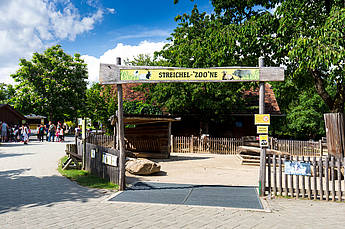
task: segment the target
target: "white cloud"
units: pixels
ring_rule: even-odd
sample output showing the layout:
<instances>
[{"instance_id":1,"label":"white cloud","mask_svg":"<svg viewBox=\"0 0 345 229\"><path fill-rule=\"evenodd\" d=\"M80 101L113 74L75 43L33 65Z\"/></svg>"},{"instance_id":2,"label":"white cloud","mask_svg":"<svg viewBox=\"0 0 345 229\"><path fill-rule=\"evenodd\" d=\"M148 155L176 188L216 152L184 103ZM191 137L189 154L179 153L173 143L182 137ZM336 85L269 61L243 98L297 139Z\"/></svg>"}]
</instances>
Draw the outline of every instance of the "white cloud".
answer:
<instances>
[{"instance_id":1,"label":"white cloud","mask_svg":"<svg viewBox=\"0 0 345 229\"><path fill-rule=\"evenodd\" d=\"M127 45L120 43L114 48L107 51L99 58L97 58L92 56L84 55L80 57L85 60L88 65L89 79L90 82L98 82L99 74L99 67L100 63L104 63L115 64L116 57L121 57L122 61L127 59L132 60L140 54L147 54L152 57L154 52L162 49L166 42L153 42L143 41L138 44L133 46L131 45Z\"/></svg>"},{"instance_id":2,"label":"white cloud","mask_svg":"<svg viewBox=\"0 0 345 229\"><path fill-rule=\"evenodd\" d=\"M97 22L101 21L105 12L102 8L97 8L92 14L85 16L80 15L79 11L70 1L66 0L12 0L8 1L0 1L0 82L8 82L12 80L9 77L12 70L17 69L20 58L30 58L33 52L40 51L58 40L66 39L73 40L80 34L92 30ZM91 4L97 1L90 1ZM12 66L17 66L16 68Z\"/></svg>"}]
</instances>

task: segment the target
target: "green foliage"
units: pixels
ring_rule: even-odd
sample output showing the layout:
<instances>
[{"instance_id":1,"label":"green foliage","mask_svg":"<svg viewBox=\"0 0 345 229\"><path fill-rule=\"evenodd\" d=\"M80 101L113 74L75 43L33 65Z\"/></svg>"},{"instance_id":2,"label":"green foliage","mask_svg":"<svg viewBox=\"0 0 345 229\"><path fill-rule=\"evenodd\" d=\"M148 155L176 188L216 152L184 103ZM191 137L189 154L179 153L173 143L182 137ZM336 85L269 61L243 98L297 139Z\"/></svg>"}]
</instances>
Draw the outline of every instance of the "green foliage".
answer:
<instances>
[{"instance_id":1,"label":"green foliage","mask_svg":"<svg viewBox=\"0 0 345 229\"><path fill-rule=\"evenodd\" d=\"M15 87L16 91L15 95L11 101L16 109L25 114L33 113L48 116L50 120L54 121L67 119L72 120L78 117L84 110L85 95L87 83L87 68L79 54L75 54L73 57L65 53L59 45L46 49L43 54L38 53L34 53L31 60L21 59L19 64L21 67L15 74L11 75L15 81L19 84Z\"/></svg>"},{"instance_id":2,"label":"green foliage","mask_svg":"<svg viewBox=\"0 0 345 229\"><path fill-rule=\"evenodd\" d=\"M90 174L88 171L75 169L62 170L62 164L67 160L67 156L66 156L61 159L58 168L58 172L59 170L60 174L73 181L77 182L79 185L88 187L92 188L107 189L117 189L120 187L117 185L112 183L101 178Z\"/></svg>"},{"instance_id":3,"label":"green foliage","mask_svg":"<svg viewBox=\"0 0 345 229\"><path fill-rule=\"evenodd\" d=\"M15 92L15 90L12 85L9 84L7 85L3 83L0 83L0 104L6 104L10 103L11 98L14 96Z\"/></svg>"},{"instance_id":4,"label":"green foliage","mask_svg":"<svg viewBox=\"0 0 345 229\"><path fill-rule=\"evenodd\" d=\"M109 118L114 115L117 109L117 98L115 93L110 85L103 86L95 82L88 90L87 88L86 97L86 116L92 120L93 123L98 121L102 123L107 130L107 132L111 132L112 128Z\"/></svg>"},{"instance_id":5,"label":"green foliage","mask_svg":"<svg viewBox=\"0 0 345 229\"><path fill-rule=\"evenodd\" d=\"M277 134L302 137L304 131L306 138L317 136L324 134L322 112L344 112L345 94L345 80L344 61L345 57L344 44L345 5L343 0L325 1L291 0L286 1L276 0L254 0L248 1L230 0L226 1L218 0L212 0L215 14L200 13L195 5L191 13L176 17L179 24L170 38L171 43L157 54L169 61L170 66L195 67L228 66L238 65L255 66L259 56L264 56L266 66L273 66L286 65L285 73L286 81L282 83L273 83L276 95L283 113L287 113L286 120L282 117ZM241 91L234 88L229 88L232 92Z\"/></svg>"},{"instance_id":6,"label":"green foliage","mask_svg":"<svg viewBox=\"0 0 345 229\"><path fill-rule=\"evenodd\" d=\"M116 113L117 109L117 96L115 91L111 86L107 85L102 85L95 83L87 90L86 95L87 98L86 103L86 116L94 122L98 121L102 123L107 130L107 132L112 132L113 128L110 122L110 117ZM142 101L124 101L123 106L125 114L163 114L159 107L151 104L146 103Z\"/></svg>"},{"instance_id":7,"label":"green foliage","mask_svg":"<svg viewBox=\"0 0 345 229\"><path fill-rule=\"evenodd\" d=\"M144 101L137 101L133 100L135 101L125 101L123 105L124 113L125 114L138 114L157 115L162 115L162 113L161 109L157 106L143 102Z\"/></svg>"}]
</instances>

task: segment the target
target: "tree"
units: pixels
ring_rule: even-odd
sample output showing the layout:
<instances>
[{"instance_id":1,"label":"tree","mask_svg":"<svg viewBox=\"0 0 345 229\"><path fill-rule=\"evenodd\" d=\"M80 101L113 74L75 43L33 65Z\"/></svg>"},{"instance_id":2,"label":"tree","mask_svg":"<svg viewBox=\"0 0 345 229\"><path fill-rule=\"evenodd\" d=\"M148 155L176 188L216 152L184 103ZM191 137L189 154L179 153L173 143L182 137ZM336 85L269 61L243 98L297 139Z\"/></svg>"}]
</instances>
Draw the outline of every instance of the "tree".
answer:
<instances>
[{"instance_id":1,"label":"tree","mask_svg":"<svg viewBox=\"0 0 345 229\"><path fill-rule=\"evenodd\" d=\"M313 108L315 112L343 112L345 99L344 50L344 27L345 21L344 0L328 0L324 1L292 0L285 1L277 0L258 0L248 1L230 0L226 1L220 0L212 0L215 13L210 15L200 13L195 5L190 15L186 14L175 18L180 23L170 38L171 43L166 46L159 54L174 65L188 67L212 66L247 65L255 66L259 56L264 56L266 65L275 66L286 65L286 82L273 84L282 108L283 112L295 112L308 119L308 112L300 112L293 108L300 104L318 101L314 98L321 98L326 106L317 106ZM286 129L296 129L296 124L290 119L284 121L289 125ZM306 100L312 97L310 101L303 101L298 97L302 94ZM318 115L319 120L314 122L321 123L323 115ZM306 126L311 134L313 128ZM292 117L289 113L287 118Z\"/></svg>"},{"instance_id":2,"label":"tree","mask_svg":"<svg viewBox=\"0 0 345 229\"><path fill-rule=\"evenodd\" d=\"M15 91L12 85L9 84L7 85L3 83L0 83L0 104L5 104L9 103L9 102L13 96L15 92Z\"/></svg>"},{"instance_id":3,"label":"tree","mask_svg":"<svg viewBox=\"0 0 345 229\"><path fill-rule=\"evenodd\" d=\"M56 45L46 50L42 53L34 53L31 60L20 59L20 68L15 74L11 75L15 81L19 83L16 87L16 93L12 100L15 108L25 114L33 113L48 116L49 120L55 121L67 119L72 120L76 118L84 111L85 95L87 84L87 68L79 54L76 54L72 57L64 52L60 45Z\"/></svg>"},{"instance_id":4,"label":"tree","mask_svg":"<svg viewBox=\"0 0 345 229\"><path fill-rule=\"evenodd\" d=\"M345 94L345 71L344 67L345 51L345 32L344 28L345 20L345 5L343 0L336 0L316 1L312 2L304 0L302 1L283 1L277 9L276 14L279 24L276 41L280 48L277 52L287 56L285 60L281 57L280 61L288 66L289 75L299 87L304 88L313 85L316 91L328 107L331 112L344 112Z\"/></svg>"},{"instance_id":5,"label":"tree","mask_svg":"<svg viewBox=\"0 0 345 229\"><path fill-rule=\"evenodd\" d=\"M116 91L109 85L102 85L98 83L93 83L86 93L86 116L92 120L92 122L101 122L108 132L111 133L113 128L110 122L110 117L116 113L117 109L117 98ZM145 103L142 101L124 101L123 107L124 109L124 114L163 114L159 107L151 104Z\"/></svg>"}]
</instances>

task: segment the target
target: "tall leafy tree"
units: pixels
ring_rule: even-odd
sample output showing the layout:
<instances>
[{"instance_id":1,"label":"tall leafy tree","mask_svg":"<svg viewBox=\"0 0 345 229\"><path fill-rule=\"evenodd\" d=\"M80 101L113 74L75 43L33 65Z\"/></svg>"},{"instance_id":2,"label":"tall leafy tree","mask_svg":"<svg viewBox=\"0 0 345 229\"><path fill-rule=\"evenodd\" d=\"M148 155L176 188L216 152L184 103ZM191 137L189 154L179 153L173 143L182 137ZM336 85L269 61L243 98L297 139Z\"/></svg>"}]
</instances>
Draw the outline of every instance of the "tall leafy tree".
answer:
<instances>
[{"instance_id":1,"label":"tall leafy tree","mask_svg":"<svg viewBox=\"0 0 345 229\"><path fill-rule=\"evenodd\" d=\"M15 107L25 114L33 113L48 116L49 120L55 121L64 119L73 120L84 111L85 96L87 85L87 70L86 65L78 53L72 56L65 53L59 44L47 49L42 53L34 53L31 60L20 59L20 68L15 74L11 75L18 84L16 87L16 93L12 101Z\"/></svg>"},{"instance_id":2,"label":"tall leafy tree","mask_svg":"<svg viewBox=\"0 0 345 229\"><path fill-rule=\"evenodd\" d=\"M10 84L8 84L0 83L0 104L5 104L10 103L11 98L14 96L15 91L12 85Z\"/></svg>"},{"instance_id":3,"label":"tall leafy tree","mask_svg":"<svg viewBox=\"0 0 345 229\"><path fill-rule=\"evenodd\" d=\"M187 67L239 65L256 65L259 56L264 56L266 64L272 66L286 65L286 81L282 83L273 83L276 92L283 112L289 113L284 121L289 126L285 128L289 134L293 130L305 131L319 133L315 128L315 123L322 124L322 112L343 112L345 99L344 64L345 54L344 47L345 1L341 0L310 1L306 0L254 0L250 1L228 0L212 0L215 13L210 15L198 11L196 6L190 14L185 14L176 18L179 24L170 38L171 43L166 46L159 54L174 65ZM300 120L308 118L310 112L318 112L312 124L299 128L303 122L296 123ZM306 106L317 102L319 97L320 106ZM302 119L291 118L294 116ZM305 112L301 112L303 107Z\"/></svg>"}]
</instances>

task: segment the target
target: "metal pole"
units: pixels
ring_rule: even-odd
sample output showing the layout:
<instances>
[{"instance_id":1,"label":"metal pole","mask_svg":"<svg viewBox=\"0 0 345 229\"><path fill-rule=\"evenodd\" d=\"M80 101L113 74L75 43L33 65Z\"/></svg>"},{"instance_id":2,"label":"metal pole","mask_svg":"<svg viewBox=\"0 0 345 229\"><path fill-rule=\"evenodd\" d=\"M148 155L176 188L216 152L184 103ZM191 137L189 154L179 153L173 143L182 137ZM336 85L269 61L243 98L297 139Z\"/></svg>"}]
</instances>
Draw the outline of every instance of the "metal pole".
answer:
<instances>
[{"instance_id":1,"label":"metal pole","mask_svg":"<svg viewBox=\"0 0 345 229\"><path fill-rule=\"evenodd\" d=\"M125 158L124 139L124 130L123 109L123 95L122 84L117 84L118 102L118 109L117 116L118 121L119 147L120 152L119 163L119 190L122 191L125 189L125 164L126 156ZM117 57L116 59L116 63L117 65L121 65L121 58Z\"/></svg>"},{"instance_id":2,"label":"metal pole","mask_svg":"<svg viewBox=\"0 0 345 229\"><path fill-rule=\"evenodd\" d=\"M266 148L261 147L260 158L260 165L259 184L259 192L260 196L264 196L265 195L266 167ZM260 82L259 99L259 114L264 114L265 112L265 82ZM261 57L259 59L259 68L264 67L264 59L265 58Z\"/></svg>"}]
</instances>

